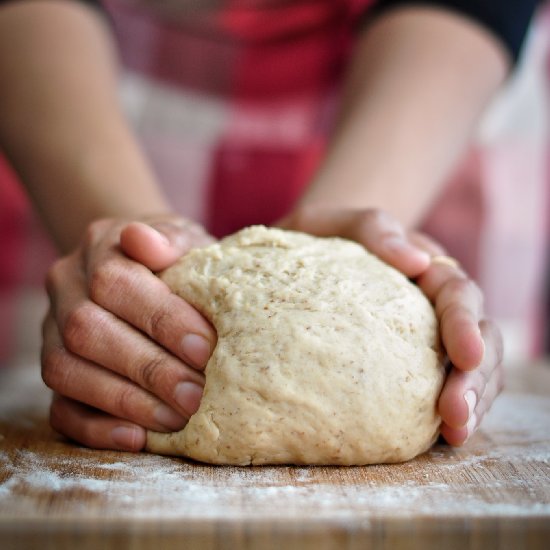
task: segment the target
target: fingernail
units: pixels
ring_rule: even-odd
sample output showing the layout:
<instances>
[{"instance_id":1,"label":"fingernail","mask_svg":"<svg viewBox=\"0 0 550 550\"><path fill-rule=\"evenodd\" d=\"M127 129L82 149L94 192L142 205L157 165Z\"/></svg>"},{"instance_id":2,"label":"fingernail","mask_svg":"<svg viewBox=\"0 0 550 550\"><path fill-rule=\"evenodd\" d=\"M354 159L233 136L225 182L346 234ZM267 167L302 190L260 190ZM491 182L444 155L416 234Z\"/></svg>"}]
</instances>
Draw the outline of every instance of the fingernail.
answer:
<instances>
[{"instance_id":1,"label":"fingernail","mask_svg":"<svg viewBox=\"0 0 550 550\"><path fill-rule=\"evenodd\" d=\"M156 407L154 413L154 417L157 422L161 425L171 430L181 429L185 424L186 420L172 409L165 405L160 405Z\"/></svg>"},{"instance_id":2,"label":"fingernail","mask_svg":"<svg viewBox=\"0 0 550 550\"><path fill-rule=\"evenodd\" d=\"M477 418L475 414L472 414L466 425L467 430L467 434L465 442L469 440L471 436L475 433L477 426Z\"/></svg>"},{"instance_id":3,"label":"fingernail","mask_svg":"<svg viewBox=\"0 0 550 550\"><path fill-rule=\"evenodd\" d=\"M477 402L477 398L476 393L472 390L468 390L464 395L464 399L468 407L468 420L471 418L474 412Z\"/></svg>"},{"instance_id":4,"label":"fingernail","mask_svg":"<svg viewBox=\"0 0 550 550\"><path fill-rule=\"evenodd\" d=\"M182 382L176 385L174 395L175 399L180 406L191 416L198 410L203 392L203 388L197 384L192 382Z\"/></svg>"},{"instance_id":5,"label":"fingernail","mask_svg":"<svg viewBox=\"0 0 550 550\"><path fill-rule=\"evenodd\" d=\"M166 243L176 248L183 250L188 250L190 246L189 231L186 229L185 224L177 224L179 223L164 221L166 222L159 222L152 224L152 227L165 239Z\"/></svg>"},{"instance_id":6,"label":"fingernail","mask_svg":"<svg viewBox=\"0 0 550 550\"><path fill-rule=\"evenodd\" d=\"M194 334L186 334L182 340L182 346L183 352L189 361L196 367L204 367L208 361L211 353L210 343L204 337Z\"/></svg>"},{"instance_id":7,"label":"fingernail","mask_svg":"<svg viewBox=\"0 0 550 550\"><path fill-rule=\"evenodd\" d=\"M161 232L154 227L146 224L143 224L151 231L149 231L151 235L152 236L160 242L165 245L169 245L170 243L169 239Z\"/></svg>"},{"instance_id":8,"label":"fingernail","mask_svg":"<svg viewBox=\"0 0 550 550\"><path fill-rule=\"evenodd\" d=\"M142 435L142 430L136 427L118 426L111 431L111 437L113 442L120 448L131 450L136 450L141 447L139 444L139 439Z\"/></svg>"},{"instance_id":9,"label":"fingernail","mask_svg":"<svg viewBox=\"0 0 550 550\"><path fill-rule=\"evenodd\" d=\"M385 247L387 251L402 254L406 253L413 254L425 262L429 262L430 258L429 254L419 249L415 246L410 243L402 237L396 235L386 238L383 243L384 249Z\"/></svg>"}]
</instances>

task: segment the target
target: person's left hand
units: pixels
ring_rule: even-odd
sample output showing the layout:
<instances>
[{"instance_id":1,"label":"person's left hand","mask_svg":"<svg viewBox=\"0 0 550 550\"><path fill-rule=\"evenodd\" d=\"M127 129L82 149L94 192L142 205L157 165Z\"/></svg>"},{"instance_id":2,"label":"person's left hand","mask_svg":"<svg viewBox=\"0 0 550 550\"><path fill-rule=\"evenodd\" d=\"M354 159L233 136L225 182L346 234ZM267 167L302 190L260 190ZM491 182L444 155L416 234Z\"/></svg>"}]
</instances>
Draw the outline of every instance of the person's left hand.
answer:
<instances>
[{"instance_id":1,"label":"person's left hand","mask_svg":"<svg viewBox=\"0 0 550 550\"><path fill-rule=\"evenodd\" d=\"M448 259L443 248L429 237L417 232L407 234L400 224L388 214L379 210L325 210L310 206L302 206L279 222L278 226L323 237L338 236L358 242L371 252L415 281L433 304L440 326L440 335L452 367L439 398L438 408L442 419L441 434L449 444L456 446L464 444L477 428L503 386L503 371L502 362L503 348L501 334L494 322L484 317L482 294L478 287L458 265Z\"/></svg>"}]
</instances>

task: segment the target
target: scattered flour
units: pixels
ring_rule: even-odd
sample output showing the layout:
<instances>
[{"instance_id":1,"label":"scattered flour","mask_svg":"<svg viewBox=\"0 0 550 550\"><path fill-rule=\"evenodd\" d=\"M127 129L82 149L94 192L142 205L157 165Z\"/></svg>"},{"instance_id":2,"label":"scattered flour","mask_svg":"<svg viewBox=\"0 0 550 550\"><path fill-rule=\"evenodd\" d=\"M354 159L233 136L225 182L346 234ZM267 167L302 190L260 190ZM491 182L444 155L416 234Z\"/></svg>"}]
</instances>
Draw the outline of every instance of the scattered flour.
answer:
<instances>
[{"instance_id":1,"label":"scattered flour","mask_svg":"<svg viewBox=\"0 0 550 550\"><path fill-rule=\"evenodd\" d=\"M543 396L538 397L519 394L505 394L497 402L480 431L466 447L457 449L439 445L423 456L405 464L359 468L271 467L216 467L148 454L106 453L59 444L64 453L56 455L36 451L32 445L15 450L8 447L8 438L0 439L0 517L50 517L75 519L96 517L106 521L128 518L159 519L208 519L286 520L315 521L355 519L364 522L376 517L446 516L477 517L484 516L511 517L550 516L550 400ZM15 415L18 400L14 397L11 414Z\"/></svg>"}]
</instances>

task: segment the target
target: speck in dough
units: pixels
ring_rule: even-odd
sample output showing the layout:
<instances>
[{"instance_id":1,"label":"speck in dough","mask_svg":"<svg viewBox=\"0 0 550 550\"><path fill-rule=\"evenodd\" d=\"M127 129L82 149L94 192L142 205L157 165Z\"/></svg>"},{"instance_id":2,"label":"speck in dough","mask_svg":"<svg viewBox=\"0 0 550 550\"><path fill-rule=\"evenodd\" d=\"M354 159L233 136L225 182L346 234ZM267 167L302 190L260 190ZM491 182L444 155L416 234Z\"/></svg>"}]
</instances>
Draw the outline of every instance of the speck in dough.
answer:
<instances>
[{"instance_id":1,"label":"speck in dough","mask_svg":"<svg viewBox=\"0 0 550 550\"><path fill-rule=\"evenodd\" d=\"M403 462L427 450L437 438L440 422L435 408L444 378L437 323L431 304L412 282L355 243L337 238L318 238L300 233L254 225L203 249L194 249L161 275L170 288L198 309L216 328L219 340L206 369L206 383L200 407L183 430L169 434L148 432L147 449L158 453L183 456L210 463L239 465L266 464L356 465Z\"/></svg>"}]
</instances>

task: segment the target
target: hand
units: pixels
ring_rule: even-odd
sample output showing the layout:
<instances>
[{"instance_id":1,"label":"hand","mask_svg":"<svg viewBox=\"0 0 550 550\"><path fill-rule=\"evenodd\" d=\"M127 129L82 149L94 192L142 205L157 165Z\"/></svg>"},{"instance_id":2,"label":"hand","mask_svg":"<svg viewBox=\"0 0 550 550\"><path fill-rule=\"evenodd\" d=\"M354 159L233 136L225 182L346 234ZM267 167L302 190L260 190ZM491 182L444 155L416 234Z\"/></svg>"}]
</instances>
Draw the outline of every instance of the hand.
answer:
<instances>
[{"instance_id":1,"label":"hand","mask_svg":"<svg viewBox=\"0 0 550 550\"><path fill-rule=\"evenodd\" d=\"M407 234L398 222L382 211L372 209L359 211L347 210L329 211L310 206L303 206L279 222L279 226L309 233L319 236L338 236L356 241L416 282L433 304L439 321L442 340L452 366L439 398L438 407L442 420L441 433L448 443L455 446L464 444L478 427L483 417L503 387L503 372L502 361L503 347L500 332L494 323L484 317L481 290L459 267L431 261L432 257L445 254L444 249L425 235L418 233Z\"/></svg>"},{"instance_id":2,"label":"hand","mask_svg":"<svg viewBox=\"0 0 550 550\"><path fill-rule=\"evenodd\" d=\"M494 322L484 316L482 292L460 267L437 262L436 257L447 253L440 245L425 235L414 231L409 237L410 241L426 252L434 259L426 271L416 278L417 284L434 304L439 321L442 339L452 366L439 399L439 412L442 418L441 434L449 444L457 446L464 444L476 430L497 396L502 390L504 384L503 353L503 343L500 331Z\"/></svg>"},{"instance_id":3,"label":"hand","mask_svg":"<svg viewBox=\"0 0 550 550\"><path fill-rule=\"evenodd\" d=\"M71 254L58 260L50 270L47 279L50 308L43 324L42 375L45 382L55 392L50 411L51 426L64 435L90 447L135 451L142 449L146 441L146 429L166 432L181 429L198 407L204 383L203 369L216 343L215 330L197 311L176 295L153 273L169 266L192 247L208 244L214 240L198 226L178 217L163 216L138 222L103 220L92 223L80 246Z\"/></svg>"}]
</instances>

